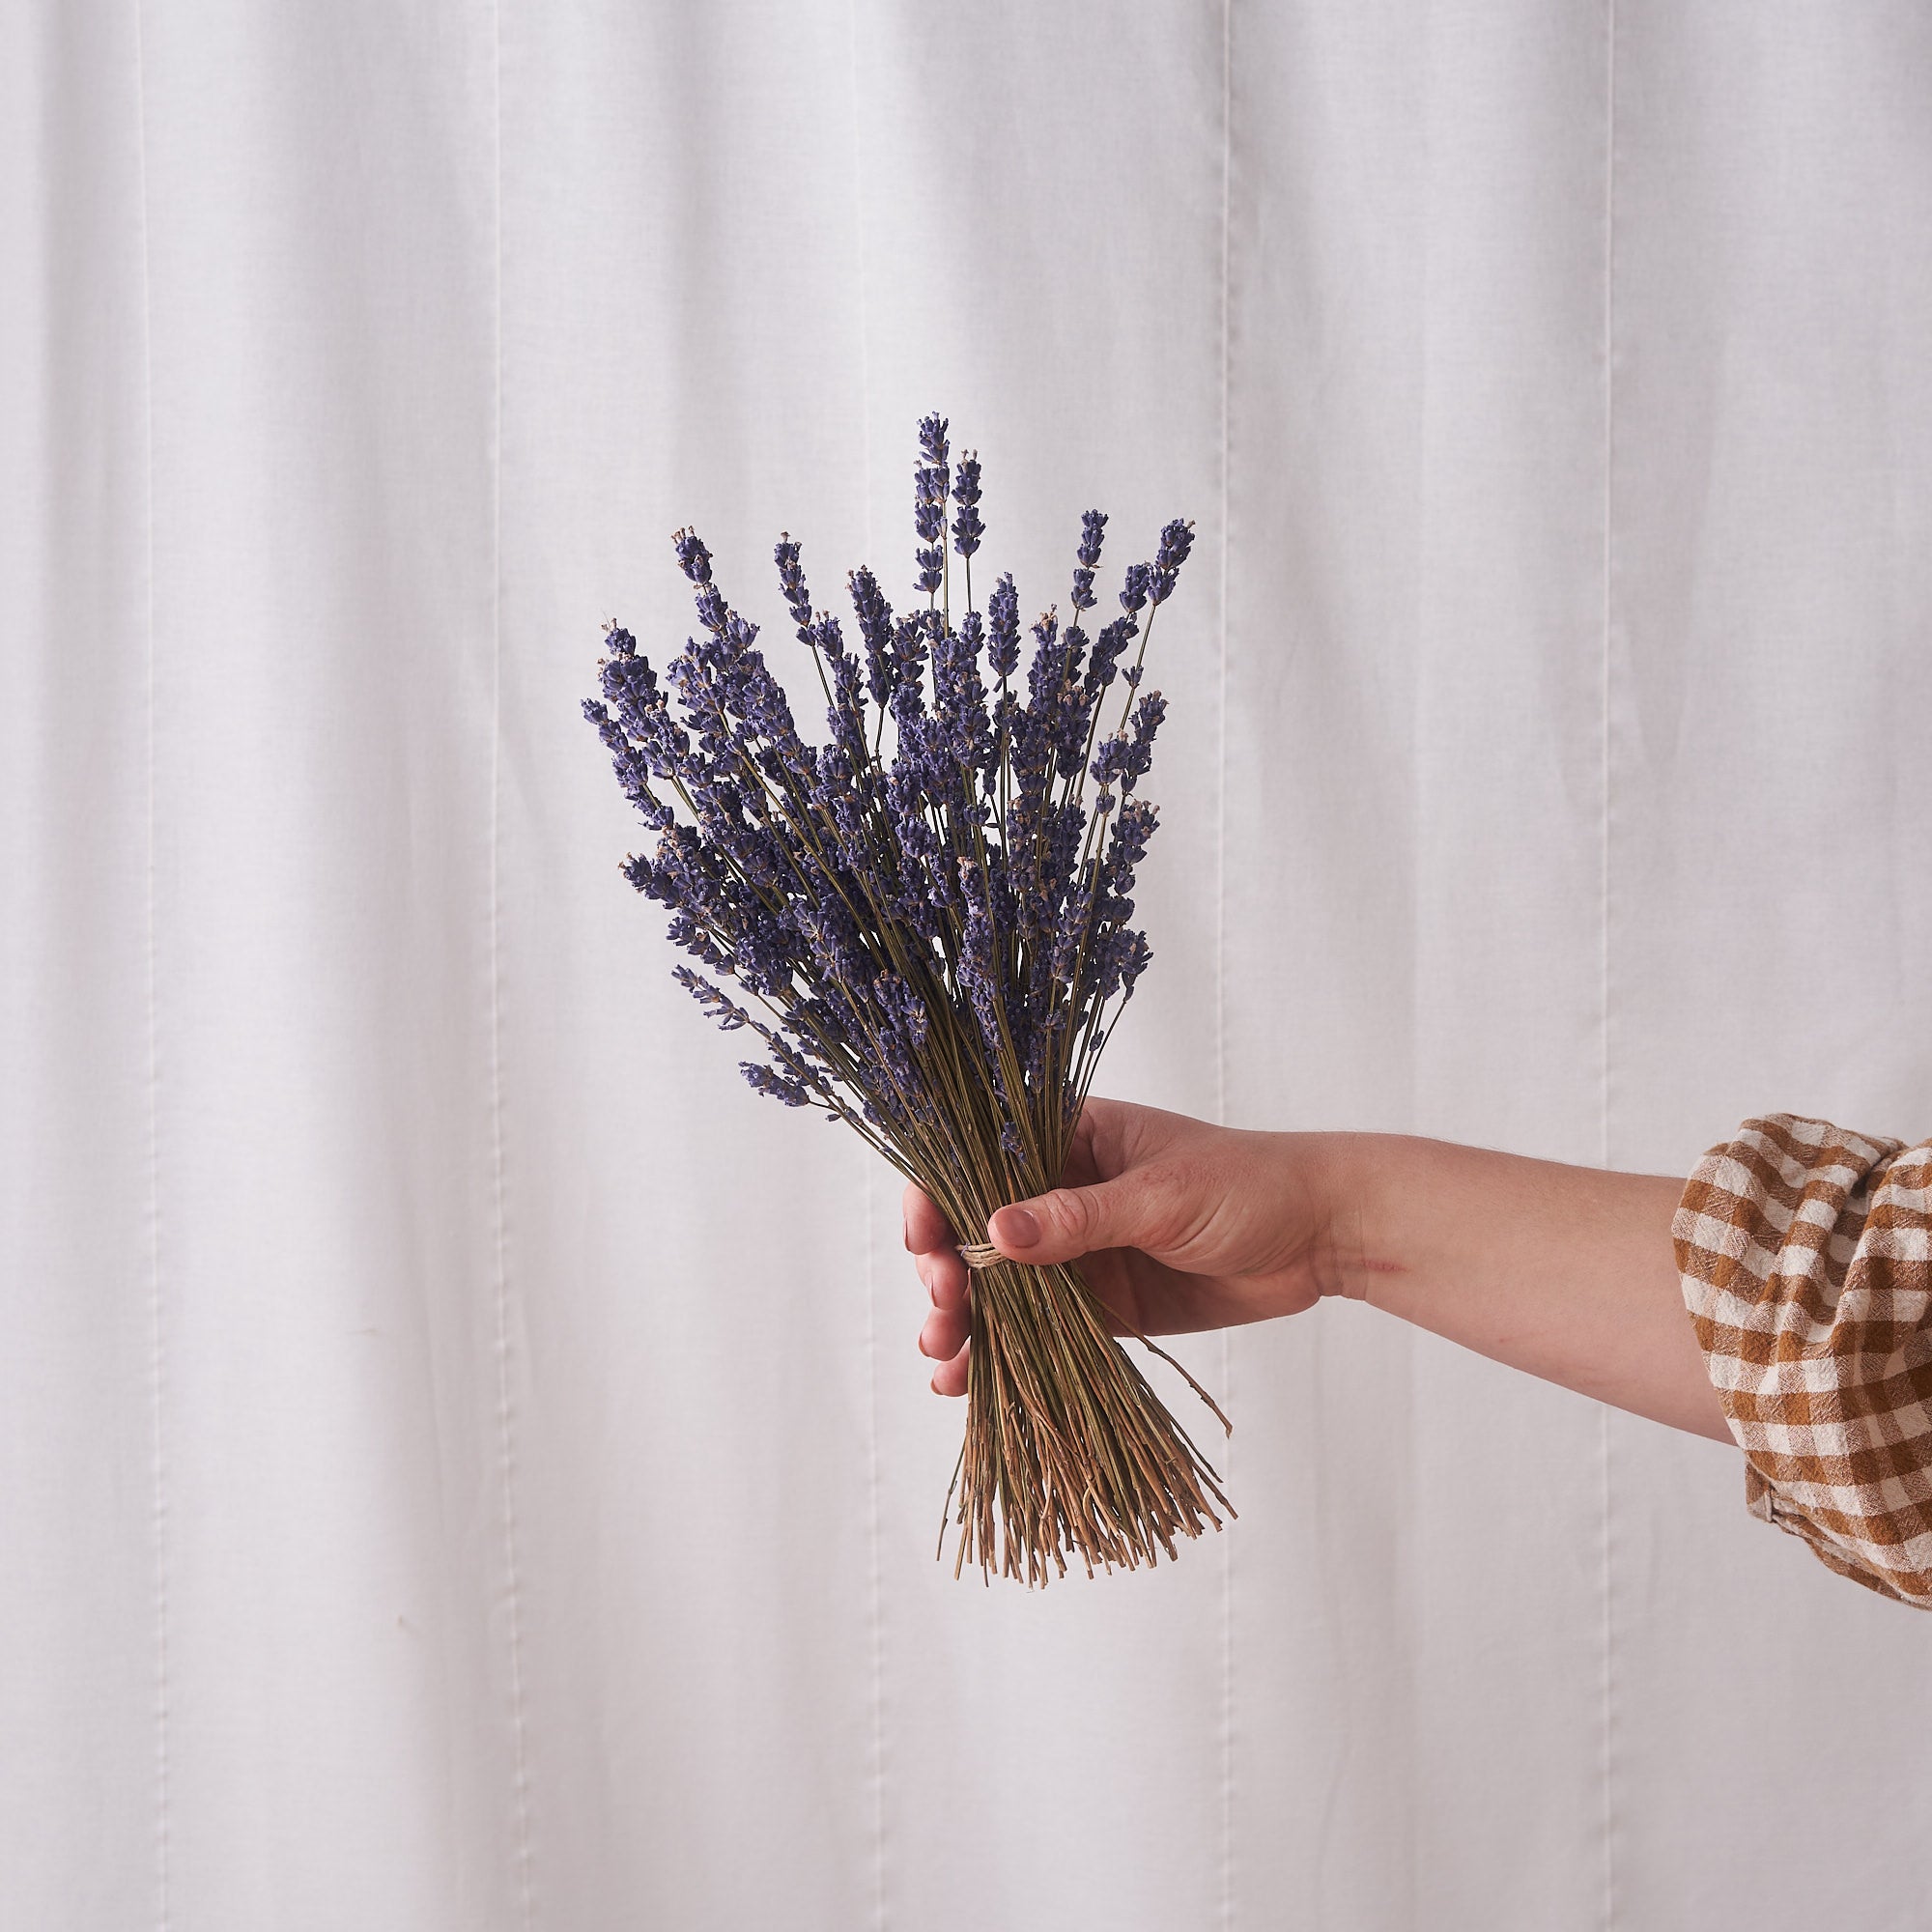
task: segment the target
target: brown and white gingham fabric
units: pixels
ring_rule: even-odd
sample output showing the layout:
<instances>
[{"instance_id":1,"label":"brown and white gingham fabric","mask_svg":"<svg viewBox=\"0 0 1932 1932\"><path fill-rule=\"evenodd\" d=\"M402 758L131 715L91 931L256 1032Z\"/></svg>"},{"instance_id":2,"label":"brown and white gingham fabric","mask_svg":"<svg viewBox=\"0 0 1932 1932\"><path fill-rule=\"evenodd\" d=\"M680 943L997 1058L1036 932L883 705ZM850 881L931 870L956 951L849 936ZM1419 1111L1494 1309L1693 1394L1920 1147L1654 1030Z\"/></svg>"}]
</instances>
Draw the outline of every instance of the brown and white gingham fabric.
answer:
<instances>
[{"instance_id":1,"label":"brown and white gingham fabric","mask_svg":"<svg viewBox=\"0 0 1932 1932\"><path fill-rule=\"evenodd\" d=\"M1683 1289L1711 1377L1747 1461L1747 1505L1754 1515L1803 1538L1829 1568L1906 1603L1932 1609L1932 1144L1870 1138L1811 1119L1775 1114L1744 1122L1735 1139L1709 1151L1690 1177L1672 1228Z\"/></svg>"}]
</instances>

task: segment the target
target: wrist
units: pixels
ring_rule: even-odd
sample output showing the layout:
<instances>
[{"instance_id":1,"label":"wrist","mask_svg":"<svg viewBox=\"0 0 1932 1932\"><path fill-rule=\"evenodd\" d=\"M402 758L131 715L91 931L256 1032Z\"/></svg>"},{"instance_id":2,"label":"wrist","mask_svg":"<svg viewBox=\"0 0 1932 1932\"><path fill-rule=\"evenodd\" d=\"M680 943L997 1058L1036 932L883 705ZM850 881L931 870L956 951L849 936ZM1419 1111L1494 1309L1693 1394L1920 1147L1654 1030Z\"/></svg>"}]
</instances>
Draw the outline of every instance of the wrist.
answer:
<instances>
[{"instance_id":1,"label":"wrist","mask_svg":"<svg viewBox=\"0 0 1932 1932\"><path fill-rule=\"evenodd\" d=\"M1289 1137L1309 1143L1303 1157L1312 1179L1316 1209L1310 1270L1317 1295L1374 1301L1377 1288L1408 1269L1399 1253L1394 1224L1406 1154L1418 1146L1410 1137L1364 1132L1333 1132Z\"/></svg>"}]
</instances>

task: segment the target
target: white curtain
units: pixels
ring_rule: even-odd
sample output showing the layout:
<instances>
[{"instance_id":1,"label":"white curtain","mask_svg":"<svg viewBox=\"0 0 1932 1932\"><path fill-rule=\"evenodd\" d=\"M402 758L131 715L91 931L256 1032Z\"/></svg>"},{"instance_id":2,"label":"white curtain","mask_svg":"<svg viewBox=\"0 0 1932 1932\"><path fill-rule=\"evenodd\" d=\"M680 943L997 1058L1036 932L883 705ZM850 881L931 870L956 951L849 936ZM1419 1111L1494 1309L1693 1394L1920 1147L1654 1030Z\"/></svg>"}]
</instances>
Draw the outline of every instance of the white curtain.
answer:
<instances>
[{"instance_id":1,"label":"white curtain","mask_svg":"<svg viewBox=\"0 0 1932 1932\"><path fill-rule=\"evenodd\" d=\"M1739 1455L1591 1406L1349 1306L1184 1348L1236 1422L1224 1464L1241 1520L1162 1571L1027 1593L957 1582L932 1556L961 1410L928 1396L892 1179L850 1141L760 1101L669 977L660 917L615 870L640 836L579 711L611 617L668 652L691 626L668 534L695 522L735 596L776 621L770 544L791 530L825 603L859 560L909 580L912 427L932 407L985 459L990 556L1035 608L1062 593L1081 509L1106 507L1116 569L1179 513L1200 534L1164 635L1150 975L1107 1068L1111 1091L1245 1124L1393 1128L1674 1175L1752 1111L1811 1111L1872 1133L1931 1131L1932 16L1905 0L975 6L14 0L0 90L0 1921L25 1928L1333 1928L1333 1932L1922 1925L1932 1666L1926 1628L1744 1515Z\"/></svg>"}]
</instances>

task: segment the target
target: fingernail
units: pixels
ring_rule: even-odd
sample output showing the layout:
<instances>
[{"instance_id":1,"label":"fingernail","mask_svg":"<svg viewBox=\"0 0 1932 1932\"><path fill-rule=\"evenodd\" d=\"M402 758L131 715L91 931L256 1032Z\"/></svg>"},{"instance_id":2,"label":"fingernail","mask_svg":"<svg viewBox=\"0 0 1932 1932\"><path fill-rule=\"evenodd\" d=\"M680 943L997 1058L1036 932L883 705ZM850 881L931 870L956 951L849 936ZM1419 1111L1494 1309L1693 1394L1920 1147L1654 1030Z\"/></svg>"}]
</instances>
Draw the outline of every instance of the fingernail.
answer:
<instances>
[{"instance_id":1,"label":"fingernail","mask_svg":"<svg viewBox=\"0 0 1932 1932\"><path fill-rule=\"evenodd\" d=\"M902 1210L902 1239L907 1252L911 1251L909 1219Z\"/></svg>"},{"instance_id":2,"label":"fingernail","mask_svg":"<svg viewBox=\"0 0 1932 1932\"><path fill-rule=\"evenodd\" d=\"M1029 1248L1037 1244L1041 1235L1038 1222L1032 1210L1023 1207L1009 1207L1000 1209L994 1218L1000 1224L994 1234L1000 1245L1009 1248Z\"/></svg>"}]
</instances>

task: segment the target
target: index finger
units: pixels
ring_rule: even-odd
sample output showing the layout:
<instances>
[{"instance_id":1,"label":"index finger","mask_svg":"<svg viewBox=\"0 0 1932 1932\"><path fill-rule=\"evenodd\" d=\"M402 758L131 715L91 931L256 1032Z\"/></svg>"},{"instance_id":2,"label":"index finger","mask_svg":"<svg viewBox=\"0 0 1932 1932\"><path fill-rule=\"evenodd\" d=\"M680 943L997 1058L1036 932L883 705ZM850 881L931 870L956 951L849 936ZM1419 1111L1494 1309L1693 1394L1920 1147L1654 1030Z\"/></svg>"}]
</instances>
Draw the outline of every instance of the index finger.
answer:
<instances>
[{"instance_id":1,"label":"index finger","mask_svg":"<svg viewBox=\"0 0 1932 1932\"><path fill-rule=\"evenodd\" d=\"M908 1183L904 1191L902 1206L905 1229L905 1245L910 1252L921 1256L940 1251L952 1251L956 1245L956 1237L937 1205L915 1183Z\"/></svg>"}]
</instances>

